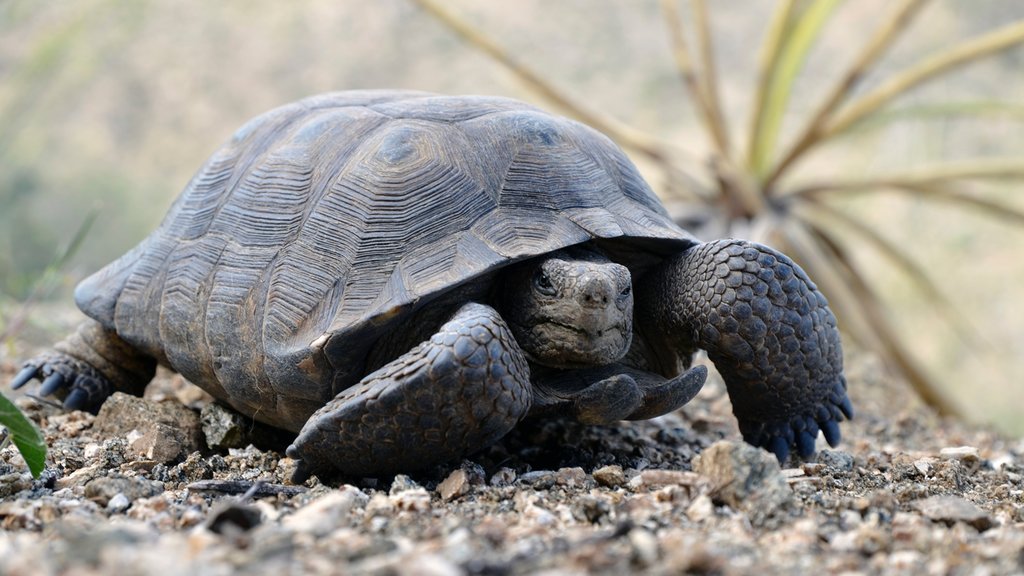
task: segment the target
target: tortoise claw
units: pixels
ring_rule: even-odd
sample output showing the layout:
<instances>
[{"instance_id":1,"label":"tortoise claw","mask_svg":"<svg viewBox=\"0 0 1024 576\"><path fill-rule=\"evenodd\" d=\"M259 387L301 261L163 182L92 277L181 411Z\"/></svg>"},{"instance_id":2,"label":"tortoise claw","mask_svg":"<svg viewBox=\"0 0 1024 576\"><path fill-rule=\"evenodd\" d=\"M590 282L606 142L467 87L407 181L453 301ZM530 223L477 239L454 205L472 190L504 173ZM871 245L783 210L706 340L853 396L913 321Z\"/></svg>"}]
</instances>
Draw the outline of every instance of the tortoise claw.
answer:
<instances>
[{"instance_id":1,"label":"tortoise claw","mask_svg":"<svg viewBox=\"0 0 1024 576\"><path fill-rule=\"evenodd\" d=\"M65 385L65 379L63 375L58 372L53 372L43 380L38 392L40 396L49 396L53 394Z\"/></svg>"},{"instance_id":2,"label":"tortoise claw","mask_svg":"<svg viewBox=\"0 0 1024 576\"><path fill-rule=\"evenodd\" d=\"M39 356L27 363L11 382L11 387L15 389L22 388L30 381L37 378L43 380L36 394L40 397L56 396L64 399L63 408L70 410L86 410L95 413L103 402L114 391L114 387L107 377L85 361L59 351L50 351Z\"/></svg>"},{"instance_id":3,"label":"tortoise claw","mask_svg":"<svg viewBox=\"0 0 1024 576\"><path fill-rule=\"evenodd\" d=\"M30 363L22 369L14 378L10 383L10 387L15 390L22 387L37 376L39 372L39 367Z\"/></svg>"},{"instance_id":4,"label":"tortoise claw","mask_svg":"<svg viewBox=\"0 0 1024 576\"><path fill-rule=\"evenodd\" d=\"M836 420L829 419L824 422L821 422L821 429L828 444L833 447L837 446L841 439L841 435L838 423Z\"/></svg>"},{"instance_id":5,"label":"tortoise claw","mask_svg":"<svg viewBox=\"0 0 1024 576\"><path fill-rule=\"evenodd\" d=\"M89 395L86 391L80 388L73 388L63 402L63 408L66 410L82 410L87 408Z\"/></svg>"}]
</instances>

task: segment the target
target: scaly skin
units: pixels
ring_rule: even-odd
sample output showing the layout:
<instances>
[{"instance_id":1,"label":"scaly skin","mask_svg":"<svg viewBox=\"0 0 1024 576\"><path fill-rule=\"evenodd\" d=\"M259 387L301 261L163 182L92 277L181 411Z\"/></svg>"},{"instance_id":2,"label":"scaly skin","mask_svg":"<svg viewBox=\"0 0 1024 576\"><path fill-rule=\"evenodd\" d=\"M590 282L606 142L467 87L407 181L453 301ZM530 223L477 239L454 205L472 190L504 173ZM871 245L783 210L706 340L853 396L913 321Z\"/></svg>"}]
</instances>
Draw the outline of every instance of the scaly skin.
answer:
<instances>
[{"instance_id":1,"label":"scaly skin","mask_svg":"<svg viewBox=\"0 0 1024 576\"><path fill-rule=\"evenodd\" d=\"M770 449L783 462L793 449L804 457L812 455L819 428L831 446L840 440L838 422L853 415L842 370L842 349L836 322L826 300L802 270L786 256L766 246L739 240L724 240L698 245L649 274L638 286L638 321L650 324L667 337L666 345L681 351L703 348L724 378L742 434L749 443Z\"/></svg>"},{"instance_id":2,"label":"scaly skin","mask_svg":"<svg viewBox=\"0 0 1024 576\"><path fill-rule=\"evenodd\" d=\"M157 361L142 354L94 320L88 320L79 325L78 329L62 341L54 345L53 350L45 352L25 363L22 370L11 383L12 388L19 388L34 378L44 381L39 391L41 396L54 395L63 399L65 409L79 409L96 413L104 401L116 390L141 396L146 384L154 377Z\"/></svg>"},{"instance_id":3,"label":"scaly skin","mask_svg":"<svg viewBox=\"0 0 1024 576\"><path fill-rule=\"evenodd\" d=\"M310 473L332 468L352 476L375 476L425 467L454 459L489 445L509 431L528 412L532 399L528 367L522 352L498 314L488 306L472 303L464 305L432 338L364 378L360 383L341 392L310 418L287 453L301 462L294 479L301 481Z\"/></svg>"}]
</instances>

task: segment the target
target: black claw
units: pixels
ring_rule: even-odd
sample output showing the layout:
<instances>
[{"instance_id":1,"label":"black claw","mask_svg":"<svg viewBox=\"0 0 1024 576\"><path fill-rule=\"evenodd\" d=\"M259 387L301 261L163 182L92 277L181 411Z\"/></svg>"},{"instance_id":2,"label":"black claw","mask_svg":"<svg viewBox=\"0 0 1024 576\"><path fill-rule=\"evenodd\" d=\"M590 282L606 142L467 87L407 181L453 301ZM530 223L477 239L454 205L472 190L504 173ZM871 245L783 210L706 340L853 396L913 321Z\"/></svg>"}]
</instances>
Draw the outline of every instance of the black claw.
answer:
<instances>
[{"instance_id":1,"label":"black claw","mask_svg":"<svg viewBox=\"0 0 1024 576\"><path fill-rule=\"evenodd\" d=\"M797 448L800 456L805 458L811 456L815 451L816 431L813 435L810 431L803 431L797 434Z\"/></svg>"},{"instance_id":2,"label":"black claw","mask_svg":"<svg viewBox=\"0 0 1024 576\"><path fill-rule=\"evenodd\" d=\"M43 397L51 395L63 386L65 382L64 378L59 372L55 372L46 377L39 390L38 394Z\"/></svg>"},{"instance_id":3,"label":"black claw","mask_svg":"<svg viewBox=\"0 0 1024 576\"><path fill-rule=\"evenodd\" d=\"M67 410L81 410L86 407L88 399L88 393L84 390L79 388L75 388L67 396L63 403L63 408Z\"/></svg>"},{"instance_id":4,"label":"black claw","mask_svg":"<svg viewBox=\"0 0 1024 576\"><path fill-rule=\"evenodd\" d=\"M10 387L15 390L20 388L33 379L37 375L39 368L33 365L29 365L22 369L11 382Z\"/></svg>"},{"instance_id":5,"label":"black claw","mask_svg":"<svg viewBox=\"0 0 1024 576\"><path fill-rule=\"evenodd\" d=\"M785 465L787 459L790 453L789 444L786 439L780 436L773 436L769 442L768 449L775 454L781 466Z\"/></svg>"},{"instance_id":6,"label":"black claw","mask_svg":"<svg viewBox=\"0 0 1024 576\"><path fill-rule=\"evenodd\" d=\"M297 460L297 464L290 481L294 484L302 484L313 475L313 471L308 463L301 459L299 452L296 446L293 444L286 449L286 455L290 458Z\"/></svg>"},{"instance_id":7,"label":"black claw","mask_svg":"<svg viewBox=\"0 0 1024 576\"><path fill-rule=\"evenodd\" d=\"M841 439L841 435L838 422L830 419L820 423L822 431L828 444L833 447L837 446Z\"/></svg>"},{"instance_id":8,"label":"black claw","mask_svg":"<svg viewBox=\"0 0 1024 576\"><path fill-rule=\"evenodd\" d=\"M852 404L848 397L844 396L838 406L847 419L852 419L854 414Z\"/></svg>"}]
</instances>

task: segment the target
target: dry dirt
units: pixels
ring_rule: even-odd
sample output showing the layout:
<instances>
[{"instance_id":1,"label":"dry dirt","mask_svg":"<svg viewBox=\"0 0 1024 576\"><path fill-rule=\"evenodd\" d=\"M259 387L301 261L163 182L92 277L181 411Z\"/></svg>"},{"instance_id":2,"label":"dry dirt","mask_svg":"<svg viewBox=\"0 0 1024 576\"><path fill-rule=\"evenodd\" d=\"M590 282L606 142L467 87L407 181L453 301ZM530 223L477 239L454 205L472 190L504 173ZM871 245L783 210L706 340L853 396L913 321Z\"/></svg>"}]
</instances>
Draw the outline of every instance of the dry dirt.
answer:
<instances>
[{"instance_id":1,"label":"dry dirt","mask_svg":"<svg viewBox=\"0 0 1024 576\"><path fill-rule=\"evenodd\" d=\"M524 424L498 445L466 461L417 474L372 480L335 478L293 486L286 481L295 463L270 448L280 441L243 425L177 376L162 374L143 400L117 396L98 416L66 412L22 397L18 402L44 430L50 450L47 472L33 481L12 446L0 452L0 574L437 574L707 573L1024 574L1024 441L935 417L919 406L869 358L850 358L848 374L858 416L843 427L844 441L837 450L821 449L816 462L793 463L781 470L770 455L741 443L722 383L713 377L698 399L676 413L655 420L610 427L586 427L556 420ZM6 361L0 373L5 382L18 366Z\"/></svg>"}]
</instances>

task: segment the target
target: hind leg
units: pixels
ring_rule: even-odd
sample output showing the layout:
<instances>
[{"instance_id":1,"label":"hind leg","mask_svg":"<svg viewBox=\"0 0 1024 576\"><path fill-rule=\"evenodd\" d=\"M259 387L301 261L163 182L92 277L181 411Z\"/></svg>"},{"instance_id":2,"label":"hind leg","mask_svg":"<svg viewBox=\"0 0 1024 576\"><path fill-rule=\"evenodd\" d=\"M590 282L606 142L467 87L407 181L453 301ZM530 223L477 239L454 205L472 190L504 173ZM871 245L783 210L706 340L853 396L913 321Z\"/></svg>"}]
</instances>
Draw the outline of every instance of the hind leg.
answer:
<instances>
[{"instance_id":1,"label":"hind leg","mask_svg":"<svg viewBox=\"0 0 1024 576\"><path fill-rule=\"evenodd\" d=\"M528 363L497 311L481 304L466 304L429 339L342 392L310 417L287 454L300 461L294 480L300 481L313 472L334 469L351 476L377 476L422 468L452 460L489 445L507 433L527 412L532 400Z\"/></svg>"},{"instance_id":2,"label":"hind leg","mask_svg":"<svg viewBox=\"0 0 1024 576\"><path fill-rule=\"evenodd\" d=\"M20 388L36 377L42 381L39 391L40 396L55 395L63 400L65 409L78 409L97 412L102 402L116 390L139 395L155 373L156 361L135 349L111 331L104 329L98 322L88 320L80 325L76 331L47 351L27 362L11 383L12 389Z\"/></svg>"}]
</instances>

